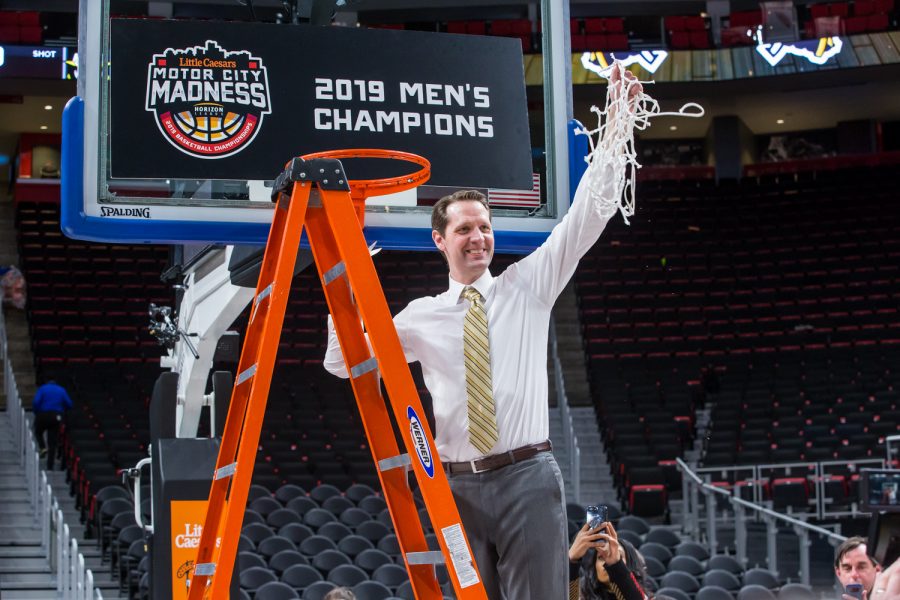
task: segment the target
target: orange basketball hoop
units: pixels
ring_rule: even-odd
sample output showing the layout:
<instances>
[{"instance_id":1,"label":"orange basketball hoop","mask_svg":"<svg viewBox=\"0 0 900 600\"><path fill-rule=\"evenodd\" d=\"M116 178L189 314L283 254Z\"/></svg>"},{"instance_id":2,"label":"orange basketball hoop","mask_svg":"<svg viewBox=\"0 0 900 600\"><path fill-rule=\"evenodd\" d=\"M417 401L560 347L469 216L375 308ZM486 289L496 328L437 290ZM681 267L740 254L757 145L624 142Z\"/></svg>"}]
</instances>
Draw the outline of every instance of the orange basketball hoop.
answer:
<instances>
[{"instance_id":1,"label":"orange basketball hoop","mask_svg":"<svg viewBox=\"0 0 900 600\"><path fill-rule=\"evenodd\" d=\"M345 149L319 152L304 155L300 158L307 160L328 158L333 159L362 158L371 158L403 161L413 163L422 167L417 171L409 174L388 178L379 179L351 180L347 178L353 204L361 225L364 225L365 200L369 197L390 194L412 189L422 184L430 178L431 172L431 162L421 156L407 152L381 149Z\"/></svg>"}]
</instances>

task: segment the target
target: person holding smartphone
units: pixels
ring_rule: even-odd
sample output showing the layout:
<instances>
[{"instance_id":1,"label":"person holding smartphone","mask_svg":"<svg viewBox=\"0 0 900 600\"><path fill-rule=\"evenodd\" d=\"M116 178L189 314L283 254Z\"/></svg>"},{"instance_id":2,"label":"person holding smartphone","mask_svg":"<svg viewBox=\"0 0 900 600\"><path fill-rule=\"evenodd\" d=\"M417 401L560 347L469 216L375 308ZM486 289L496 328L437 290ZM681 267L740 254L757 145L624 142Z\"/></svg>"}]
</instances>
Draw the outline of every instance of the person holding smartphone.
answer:
<instances>
[{"instance_id":1,"label":"person holding smartphone","mask_svg":"<svg viewBox=\"0 0 900 600\"><path fill-rule=\"evenodd\" d=\"M884 598L873 598L873 589L876 577L881 570L880 566L874 558L869 555L867 547L867 538L855 536L846 540L837 548L834 566L836 575L842 587L842 600L888 600Z\"/></svg>"},{"instance_id":2,"label":"person holding smartphone","mask_svg":"<svg viewBox=\"0 0 900 600\"><path fill-rule=\"evenodd\" d=\"M619 539L611 522L606 521L591 527L592 523L587 522L576 535L569 550L570 578L570 600L644 600L650 597L645 592L645 575L646 567L642 556L629 542Z\"/></svg>"}]
</instances>

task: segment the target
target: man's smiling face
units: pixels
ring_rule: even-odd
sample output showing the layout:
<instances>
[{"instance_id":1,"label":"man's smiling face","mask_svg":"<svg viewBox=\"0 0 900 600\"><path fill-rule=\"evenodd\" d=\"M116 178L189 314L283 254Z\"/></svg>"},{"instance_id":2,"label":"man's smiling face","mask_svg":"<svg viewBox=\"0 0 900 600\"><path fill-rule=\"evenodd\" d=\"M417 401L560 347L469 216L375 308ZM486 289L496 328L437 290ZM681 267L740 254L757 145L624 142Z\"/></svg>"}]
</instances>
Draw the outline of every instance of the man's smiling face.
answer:
<instances>
[{"instance_id":1,"label":"man's smiling face","mask_svg":"<svg viewBox=\"0 0 900 600\"><path fill-rule=\"evenodd\" d=\"M444 255L448 263L451 277L460 283L471 284L481 276L489 266L492 259L494 248L494 240L489 211L480 202L469 200L460 200L447 207L447 225L443 234L437 231L432 232L434 243Z\"/></svg>"}]
</instances>

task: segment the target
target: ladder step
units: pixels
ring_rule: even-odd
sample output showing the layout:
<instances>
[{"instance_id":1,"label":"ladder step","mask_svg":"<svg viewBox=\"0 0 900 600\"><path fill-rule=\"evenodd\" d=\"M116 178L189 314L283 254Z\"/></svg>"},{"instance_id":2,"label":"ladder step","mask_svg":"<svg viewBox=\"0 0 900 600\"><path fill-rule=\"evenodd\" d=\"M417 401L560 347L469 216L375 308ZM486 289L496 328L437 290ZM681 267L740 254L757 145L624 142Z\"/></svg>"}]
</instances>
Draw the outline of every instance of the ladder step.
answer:
<instances>
[{"instance_id":1,"label":"ladder step","mask_svg":"<svg viewBox=\"0 0 900 600\"><path fill-rule=\"evenodd\" d=\"M345 263L342 261L336 264L325 272L322 276L323 284L327 285L345 273L346 270Z\"/></svg>"},{"instance_id":2,"label":"ladder step","mask_svg":"<svg viewBox=\"0 0 900 600\"><path fill-rule=\"evenodd\" d=\"M223 478L232 476L236 471L237 462L235 462L216 470L215 476L215 480L223 479Z\"/></svg>"},{"instance_id":3,"label":"ladder step","mask_svg":"<svg viewBox=\"0 0 900 600\"><path fill-rule=\"evenodd\" d=\"M251 324L254 322L260 302L271 294L273 287L274 283L270 283L267 287L258 294L254 300L253 307L250 319Z\"/></svg>"},{"instance_id":4,"label":"ladder step","mask_svg":"<svg viewBox=\"0 0 900 600\"><path fill-rule=\"evenodd\" d=\"M249 379L254 376L257 370L257 365L255 364L243 372L239 374L235 385L238 385Z\"/></svg>"},{"instance_id":5,"label":"ladder step","mask_svg":"<svg viewBox=\"0 0 900 600\"><path fill-rule=\"evenodd\" d=\"M264 299L272 293L274 283L270 283L267 287L260 292L255 299L255 304L258 304Z\"/></svg>"},{"instance_id":6,"label":"ladder step","mask_svg":"<svg viewBox=\"0 0 900 600\"><path fill-rule=\"evenodd\" d=\"M428 564L432 565L445 564L443 553L440 551L425 551L423 552L410 552L406 554L407 563L411 565L419 565Z\"/></svg>"},{"instance_id":7,"label":"ladder step","mask_svg":"<svg viewBox=\"0 0 900 600\"><path fill-rule=\"evenodd\" d=\"M408 454L404 454L384 459L378 461L379 471L387 471L396 468L403 468L411 466L411 460Z\"/></svg>"},{"instance_id":8,"label":"ladder step","mask_svg":"<svg viewBox=\"0 0 900 600\"><path fill-rule=\"evenodd\" d=\"M371 357L371 358L350 368L351 376L355 379L372 371L377 369L378 364L376 357Z\"/></svg>"}]
</instances>

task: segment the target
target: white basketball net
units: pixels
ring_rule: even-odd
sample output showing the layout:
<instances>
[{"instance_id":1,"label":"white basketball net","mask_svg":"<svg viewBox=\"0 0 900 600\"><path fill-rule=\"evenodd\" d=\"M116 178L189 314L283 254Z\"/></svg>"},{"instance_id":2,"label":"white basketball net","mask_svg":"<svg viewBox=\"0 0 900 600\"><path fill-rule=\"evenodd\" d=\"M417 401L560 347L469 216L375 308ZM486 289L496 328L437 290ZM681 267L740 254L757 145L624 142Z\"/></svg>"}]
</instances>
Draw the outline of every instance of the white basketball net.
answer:
<instances>
[{"instance_id":1,"label":"white basketball net","mask_svg":"<svg viewBox=\"0 0 900 600\"><path fill-rule=\"evenodd\" d=\"M610 217L618 211L622 213L625 223L630 224L629 219L635 212L635 171L641 167L634 146L634 130L641 131L649 127L651 118L665 115L670 116L700 117L704 116L704 109L696 103L687 103L677 112L662 112L657 102L643 91L637 92L635 97L629 100L637 85L645 85L653 83L624 78L624 67L616 60L608 72L619 69L621 89L619 93L614 93L612 82L607 88L606 105L603 111L592 105L591 111L597 115L598 125L595 130L580 129L575 132L588 136L590 150L585 160L588 164L586 175L589 196L599 208L603 216ZM613 194L604 194L603 189L612 184ZM697 112L686 112L694 108ZM609 177L615 177L611 183Z\"/></svg>"}]
</instances>

